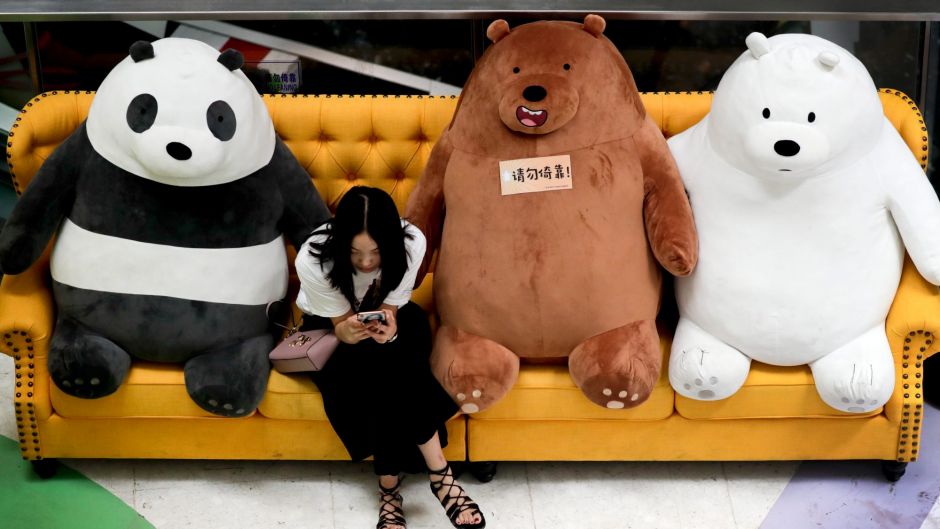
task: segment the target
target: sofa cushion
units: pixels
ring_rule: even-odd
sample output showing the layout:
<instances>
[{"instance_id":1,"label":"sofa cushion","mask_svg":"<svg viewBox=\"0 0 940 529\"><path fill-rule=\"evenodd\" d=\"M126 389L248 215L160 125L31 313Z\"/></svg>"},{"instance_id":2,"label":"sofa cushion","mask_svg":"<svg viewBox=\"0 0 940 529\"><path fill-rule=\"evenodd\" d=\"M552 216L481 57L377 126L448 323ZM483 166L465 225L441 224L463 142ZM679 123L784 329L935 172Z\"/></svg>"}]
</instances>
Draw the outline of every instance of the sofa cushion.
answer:
<instances>
[{"instance_id":1,"label":"sofa cushion","mask_svg":"<svg viewBox=\"0 0 940 529\"><path fill-rule=\"evenodd\" d=\"M664 359L660 376L648 400L639 406L627 409L608 409L591 402L572 381L566 365L522 365L516 383L506 396L488 409L471 415L471 419L556 420L602 419L619 420L660 420L672 415L674 407L674 393L669 383L667 373L669 341L662 338L661 343Z\"/></svg>"},{"instance_id":2,"label":"sofa cushion","mask_svg":"<svg viewBox=\"0 0 940 529\"><path fill-rule=\"evenodd\" d=\"M134 362L126 380L114 394L96 399L84 399L71 396L60 391L54 384L50 384L52 405L57 414L68 418L99 417L219 417L204 410L194 403L187 393L184 381L182 365Z\"/></svg>"},{"instance_id":3,"label":"sofa cushion","mask_svg":"<svg viewBox=\"0 0 940 529\"><path fill-rule=\"evenodd\" d=\"M718 401L699 401L676 395L676 409L680 415L689 419L775 418L800 417L841 417L850 418L869 417L881 413L882 407L865 414L856 414L839 411L826 405L817 393L810 368L806 365L793 367L774 366L752 361L750 372L742 388L729 398Z\"/></svg>"},{"instance_id":4,"label":"sofa cushion","mask_svg":"<svg viewBox=\"0 0 940 529\"><path fill-rule=\"evenodd\" d=\"M181 366L136 362L132 368L125 383L112 395L98 399L83 399L67 395L52 385L52 406L60 416L73 418L90 417L217 417L195 405L187 394ZM323 407L322 397L314 383L302 373L287 375L272 371L266 393L257 410L269 418L312 420L327 420Z\"/></svg>"},{"instance_id":5,"label":"sofa cushion","mask_svg":"<svg viewBox=\"0 0 940 529\"><path fill-rule=\"evenodd\" d=\"M322 396L317 387L305 373L283 374L273 370L269 379L267 391L259 406L258 411L266 417L278 419L328 420L325 413Z\"/></svg>"}]
</instances>

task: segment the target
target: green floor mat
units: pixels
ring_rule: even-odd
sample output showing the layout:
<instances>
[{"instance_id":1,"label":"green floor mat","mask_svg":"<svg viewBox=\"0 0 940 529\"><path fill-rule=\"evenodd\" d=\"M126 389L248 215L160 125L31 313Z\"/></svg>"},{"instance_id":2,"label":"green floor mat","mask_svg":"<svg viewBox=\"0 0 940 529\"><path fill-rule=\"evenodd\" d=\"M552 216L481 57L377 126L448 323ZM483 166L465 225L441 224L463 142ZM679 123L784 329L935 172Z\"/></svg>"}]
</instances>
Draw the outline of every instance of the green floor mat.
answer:
<instances>
[{"instance_id":1,"label":"green floor mat","mask_svg":"<svg viewBox=\"0 0 940 529\"><path fill-rule=\"evenodd\" d=\"M42 480L33 473L30 463L21 458L18 444L10 439L0 436L0 527L15 529L153 529L152 525L116 496L76 471L64 465L59 465L57 475L47 480Z\"/></svg>"}]
</instances>

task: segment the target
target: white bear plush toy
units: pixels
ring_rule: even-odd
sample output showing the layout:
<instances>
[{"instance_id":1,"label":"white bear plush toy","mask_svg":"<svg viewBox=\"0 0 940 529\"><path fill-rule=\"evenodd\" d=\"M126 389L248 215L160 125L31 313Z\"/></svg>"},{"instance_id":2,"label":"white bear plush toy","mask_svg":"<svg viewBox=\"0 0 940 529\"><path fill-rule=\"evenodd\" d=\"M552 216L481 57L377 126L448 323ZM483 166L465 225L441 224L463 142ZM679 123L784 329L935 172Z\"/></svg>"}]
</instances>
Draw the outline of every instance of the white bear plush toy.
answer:
<instances>
[{"instance_id":1,"label":"white bear plush toy","mask_svg":"<svg viewBox=\"0 0 940 529\"><path fill-rule=\"evenodd\" d=\"M676 289L681 318L674 339L669 368L670 383L679 394L701 401L729 398L744 384L752 360L780 366L810 365L821 400L841 411L864 413L882 406L890 397L895 382L894 363L885 332L885 319L899 282L906 247L919 272L932 284L940 284L940 202L909 149L886 117L874 84L865 67L846 50L817 36L789 34L772 37L753 32L746 40L748 49L727 71L716 90L710 113L692 128L670 139L669 144L689 194L700 239L700 259L697 269L687 278L677 278Z\"/></svg>"}]
</instances>

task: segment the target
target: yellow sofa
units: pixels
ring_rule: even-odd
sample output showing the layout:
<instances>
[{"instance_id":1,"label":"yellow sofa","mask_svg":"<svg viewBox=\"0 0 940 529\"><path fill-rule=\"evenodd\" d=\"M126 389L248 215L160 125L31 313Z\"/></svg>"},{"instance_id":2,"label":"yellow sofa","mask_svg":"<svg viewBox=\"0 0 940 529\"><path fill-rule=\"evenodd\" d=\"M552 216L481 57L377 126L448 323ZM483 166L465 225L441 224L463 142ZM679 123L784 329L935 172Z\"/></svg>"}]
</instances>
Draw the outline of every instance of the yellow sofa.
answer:
<instances>
[{"instance_id":1,"label":"yellow sofa","mask_svg":"<svg viewBox=\"0 0 940 529\"><path fill-rule=\"evenodd\" d=\"M663 340L663 375L648 402L631 410L608 410L590 403L572 383L565 366L524 365L515 388L498 404L479 414L455 417L448 424L451 441L446 453L450 459L477 462L508 460L724 460L877 459L889 462L885 472L899 478L904 464L917 458L922 412L922 361L935 351L933 336L940 328L940 293L924 281L908 261L886 326L897 367L897 385L885 408L863 416L840 413L821 403L807 367L785 368L755 364L741 392L723 402L695 402L675 395L667 380L668 331ZM344 459L348 456L325 418L319 392L306 377L272 373L266 396L254 414L240 419L215 418L188 399L180 366L136 363L121 390L97 401L66 396L51 384L45 361L56 308L49 290L48 252L27 273L5 277L0 285L0 350L15 358L15 411L23 457L34 462L37 472L49 474L49 458ZM421 172L433 145L452 116L457 100L451 97L344 96L265 96L276 129L309 173L325 201L332 207L350 186L366 184L387 190L402 209ZM65 92L44 93L27 104L10 133L7 157L19 193L51 152L85 118L93 93ZM643 93L644 104L667 138L697 122L709 109L710 93ZM899 130L922 165L926 166L927 142L924 121L911 99L893 90L880 91L887 115ZM433 316L430 275L414 297Z\"/></svg>"}]
</instances>

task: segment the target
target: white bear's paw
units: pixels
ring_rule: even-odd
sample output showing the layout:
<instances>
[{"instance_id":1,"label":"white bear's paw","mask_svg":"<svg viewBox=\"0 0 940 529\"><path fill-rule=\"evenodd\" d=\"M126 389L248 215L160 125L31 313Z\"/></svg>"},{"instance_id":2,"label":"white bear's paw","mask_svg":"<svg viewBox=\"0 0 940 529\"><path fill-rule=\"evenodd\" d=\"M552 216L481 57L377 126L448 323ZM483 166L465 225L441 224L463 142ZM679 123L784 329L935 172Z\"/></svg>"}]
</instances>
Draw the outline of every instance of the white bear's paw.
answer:
<instances>
[{"instance_id":1,"label":"white bear's paw","mask_svg":"<svg viewBox=\"0 0 940 529\"><path fill-rule=\"evenodd\" d=\"M695 347L688 349L684 349L671 357L669 369L670 383L676 392L686 397L697 400L719 400L731 397L743 384L749 371L750 363L749 359L732 348L721 348L715 349Z\"/></svg>"},{"instance_id":2,"label":"white bear's paw","mask_svg":"<svg viewBox=\"0 0 940 529\"><path fill-rule=\"evenodd\" d=\"M882 406L887 400L890 395L890 386L882 388L883 384L878 384L879 379L884 378L877 376L874 364L868 363L864 364L852 364L851 369L847 369L843 375L828 381L820 380L820 376L816 374L817 389L822 399L830 406L841 411L852 413L868 413Z\"/></svg>"}]
</instances>

